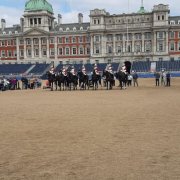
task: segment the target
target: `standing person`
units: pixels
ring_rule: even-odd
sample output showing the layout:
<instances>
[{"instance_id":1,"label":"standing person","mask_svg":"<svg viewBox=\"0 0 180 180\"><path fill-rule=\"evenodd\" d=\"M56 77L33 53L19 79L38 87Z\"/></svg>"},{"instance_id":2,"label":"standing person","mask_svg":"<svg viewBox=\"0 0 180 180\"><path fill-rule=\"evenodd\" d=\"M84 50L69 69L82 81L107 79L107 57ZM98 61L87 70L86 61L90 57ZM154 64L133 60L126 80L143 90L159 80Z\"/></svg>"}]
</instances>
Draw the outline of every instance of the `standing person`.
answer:
<instances>
[{"instance_id":1,"label":"standing person","mask_svg":"<svg viewBox=\"0 0 180 180\"><path fill-rule=\"evenodd\" d=\"M130 86L132 85L132 80L133 78L131 74L128 74L128 80L127 85Z\"/></svg>"},{"instance_id":2,"label":"standing person","mask_svg":"<svg viewBox=\"0 0 180 180\"><path fill-rule=\"evenodd\" d=\"M166 77L166 85L170 87L170 81L171 77L170 72L167 72Z\"/></svg>"},{"instance_id":3,"label":"standing person","mask_svg":"<svg viewBox=\"0 0 180 180\"><path fill-rule=\"evenodd\" d=\"M159 72L155 72L154 77L155 75L155 80L156 86L159 86L160 73Z\"/></svg>"},{"instance_id":4,"label":"standing person","mask_svg":"<svg viewBox=\"0 0 180 180\"><path fill-rule=\"evenodd\" d=\"M138 86L138 73L137 75L136 71L132 71L133 75L132 73L134 88L136 84L137 88Z\"/></svg>"}]
</instances>

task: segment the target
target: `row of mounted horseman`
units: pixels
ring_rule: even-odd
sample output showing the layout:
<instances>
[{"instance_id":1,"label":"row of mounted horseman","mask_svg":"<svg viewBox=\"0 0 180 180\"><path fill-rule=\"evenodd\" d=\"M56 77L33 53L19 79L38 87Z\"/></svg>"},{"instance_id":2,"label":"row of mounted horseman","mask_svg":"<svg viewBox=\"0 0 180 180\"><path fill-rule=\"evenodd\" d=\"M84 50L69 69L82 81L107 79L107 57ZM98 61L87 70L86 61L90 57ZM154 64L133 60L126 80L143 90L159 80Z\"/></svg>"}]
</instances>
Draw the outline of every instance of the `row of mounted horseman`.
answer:
<instances>
[{"instance_id":1,"label":"row of mounted horseman","mask_svg":"<svg viewBox=\"0 0 180 180\"><path fill-rule=\"evenodd\" d=\"M56 73L53 67L47 72L47 76L51 90L53 90L55 85L55 89L58 90L59 87L59 90L77 90L78 84L81 90L82 88L83 90L88 89L91 87L96 90L100 85L102 88L102 82L101 84L102 79L107 90L112 89L113 86L115 86L115 76L119 81L121 90L127 79L127 74L125 68L125 66L123 67L117 72L115 74L113 73L111 65L108 65L101 75L97 67L97 65L94 65L93 73L89 76L86 72L86 70L84 66L82 66L82 69L77 72L76 73L74 67L69 68L65 68L65 67L61 70L57 72Z\"/></svg>"}]
</instances>

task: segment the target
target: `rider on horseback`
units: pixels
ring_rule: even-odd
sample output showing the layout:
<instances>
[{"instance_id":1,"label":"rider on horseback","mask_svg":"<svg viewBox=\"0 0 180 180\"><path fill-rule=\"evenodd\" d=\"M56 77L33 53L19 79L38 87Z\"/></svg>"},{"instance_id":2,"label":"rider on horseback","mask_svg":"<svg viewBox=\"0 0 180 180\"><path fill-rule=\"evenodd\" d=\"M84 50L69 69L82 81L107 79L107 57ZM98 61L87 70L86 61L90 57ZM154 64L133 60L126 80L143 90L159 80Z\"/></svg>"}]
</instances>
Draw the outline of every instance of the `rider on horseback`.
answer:
<instances>
[{"instance_id":1,"label":"rider on horseback","mask_svg":"<svg viewBox=\"0 0 180 180\"><path fill-rule=\"evenodd\" d=\"M55 70L53 66L51 66L51 69L49 71L50 74L54 75L55 74Z\"/></svg>"},{"instance_id":2,"label":"rider on horseback","mask_svg":"<svg viewBox=\"0 0 180 180\"><path fill-rule=\"evenodd\" d=\"M76 73L74 68L73 66L70 72L73 74L71 75L76 75Z\"/></svg>"},{"instance_id":3,"label":"rider on horseback","mask_svg":"<svg viewBox=\"0 0 180 180\"><path fill-rule=\"evenodd\" d=\"M67 71L66 67L63 66L62 73L64 76L67 76Z\"/></svg>"},{"instance_id":4,"label":"rider on horseback","mask_svg":"<svg viewBox=\"0 0 180 180\"><path fill-rule=\"evenodd\" d=\"M83 64L82 69L82 73L85 75L87 75L85 66Z\"/></svg>"},{"instance_id":5,"label":"rider on horseback","mask_svg":"<svg viewBox=\"0 0 180 180\"><path fill-rule=\"evenodd\" d=\"M97 65L98 64L94 64L94 71L96 75L99 75L99 71Z\"/></svg>"},{"instance_id":6,"label":"rider on horseback","mask_svg":"<svg viewBox=\"0 0 180 180\"><path fill-rule=\"evenodd\" d=\"M113 74L112 66L113 65L109 64L107 65L105 70L111 74Z\"/></svg>"}]
</instances>

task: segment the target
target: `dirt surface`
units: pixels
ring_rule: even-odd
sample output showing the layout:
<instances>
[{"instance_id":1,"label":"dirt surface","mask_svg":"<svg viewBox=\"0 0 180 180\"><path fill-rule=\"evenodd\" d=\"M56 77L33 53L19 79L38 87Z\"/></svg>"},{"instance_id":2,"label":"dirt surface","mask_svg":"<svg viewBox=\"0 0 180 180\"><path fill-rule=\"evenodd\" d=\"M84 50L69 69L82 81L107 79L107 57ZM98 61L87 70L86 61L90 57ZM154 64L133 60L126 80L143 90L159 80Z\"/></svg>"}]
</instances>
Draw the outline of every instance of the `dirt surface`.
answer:
<instances>
[{"instance_id":1,"label":"dirt surface","mask_svg":"<svg viewBox=\"0 0 180 180\"><path fill-rule=\"evenodd\" d=\"M40 89L38 90L28 90L0 92L0 176L0 180L180 180L180 79L172 79L172 87L154 87L154 79L139 79L140 88L131 87L125 90L118 90L117 86L114 90L108 91L104 90L92 91L94 90L85 91L59 92Z\"/></svg>"}]
</instances>

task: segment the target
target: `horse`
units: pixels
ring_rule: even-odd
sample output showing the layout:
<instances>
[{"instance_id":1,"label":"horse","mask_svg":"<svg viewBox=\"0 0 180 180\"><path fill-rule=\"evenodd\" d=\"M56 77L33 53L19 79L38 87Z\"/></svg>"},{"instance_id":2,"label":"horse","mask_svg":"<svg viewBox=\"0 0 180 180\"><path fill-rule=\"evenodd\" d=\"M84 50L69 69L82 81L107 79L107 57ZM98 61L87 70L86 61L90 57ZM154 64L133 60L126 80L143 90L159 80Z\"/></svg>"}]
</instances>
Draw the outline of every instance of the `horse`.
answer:
<instances>
[{"instance_id":1,"label":"horse","mask_svg":"<svg viewBox=\"0 0 180 180\"><path fill-rule=\"evenodd\" d=\"M47 71L47 73L46 73L49 83L49 85L52 92L53 90L53 85L55 81L55 74L50 72L51 71Z\"/></svg>"},{"instance_id":2,"label":"horse","mask_svg":"<svg viewBox=\"0 0 180 180\"><path fill-rule=\"evenodd\" d=\"M73 90L77 90L78 80L78 76L75 74L70 73L72 72L68 72L67 75L68 79L67 80L68 83L67 84L70 91L71 89L72 85L73 86Z\"/></svg>"},{"instance_id":3,"label":"horse","mask_svg":"<svg viewBox=\"0 0 180 180\"><path fill-rule=\"evenodd\" d=\"M101 75L96 73L95 70L94 70L92 74L91 80L92 79L93 90L97 90L98 88L98 82L101 86Z\"/></svg>"},{"instance_id":4,"label":"horse","mask_svg":"<svg viewBox=\"0 0 180 180\"><path fill-rule=\"evenodd\" d=\"M60 91L61 91L63 87L63 91L67 89L68 85L68 77L63 74L62 70L61 70L55 74L55 81L56 91L58 88L58 86Z\"/></svg>"},{"instance_id":5,"label":"horse","mask_svg":"<svg viewBox=\"0 0 180 180\"><path fill-rule=\"evenodd\" d=\"M103 72L103 77L105 78L105 82L107 90L113 89L111 88L115 85L114 74L109 72L105 70Z\"/></svg>"},{"instance_id":6,"label":"horse","mask_svg":"<svg viewBox=\"0 0 180 180\"><path fill-rule=\"evenodd\" d=\"M86 74L85 74L81 71L78 72L79 83L80 91L82 89L86 90L86 88L87 86L89 90L89 76Z\"/></svg>"},{"instance_id":7,"label":"horse","mask_svg":"<svg viewBox=\"0 0 180 180\"><path fill-rule=\"evenodd\" d=\"M127 78L127 74L126 73L122 71L118 71L116 74L116 78L120 81L119 82L120 89L123 89L123 87L126 88Z\"/></svg>"}]
</instances>

